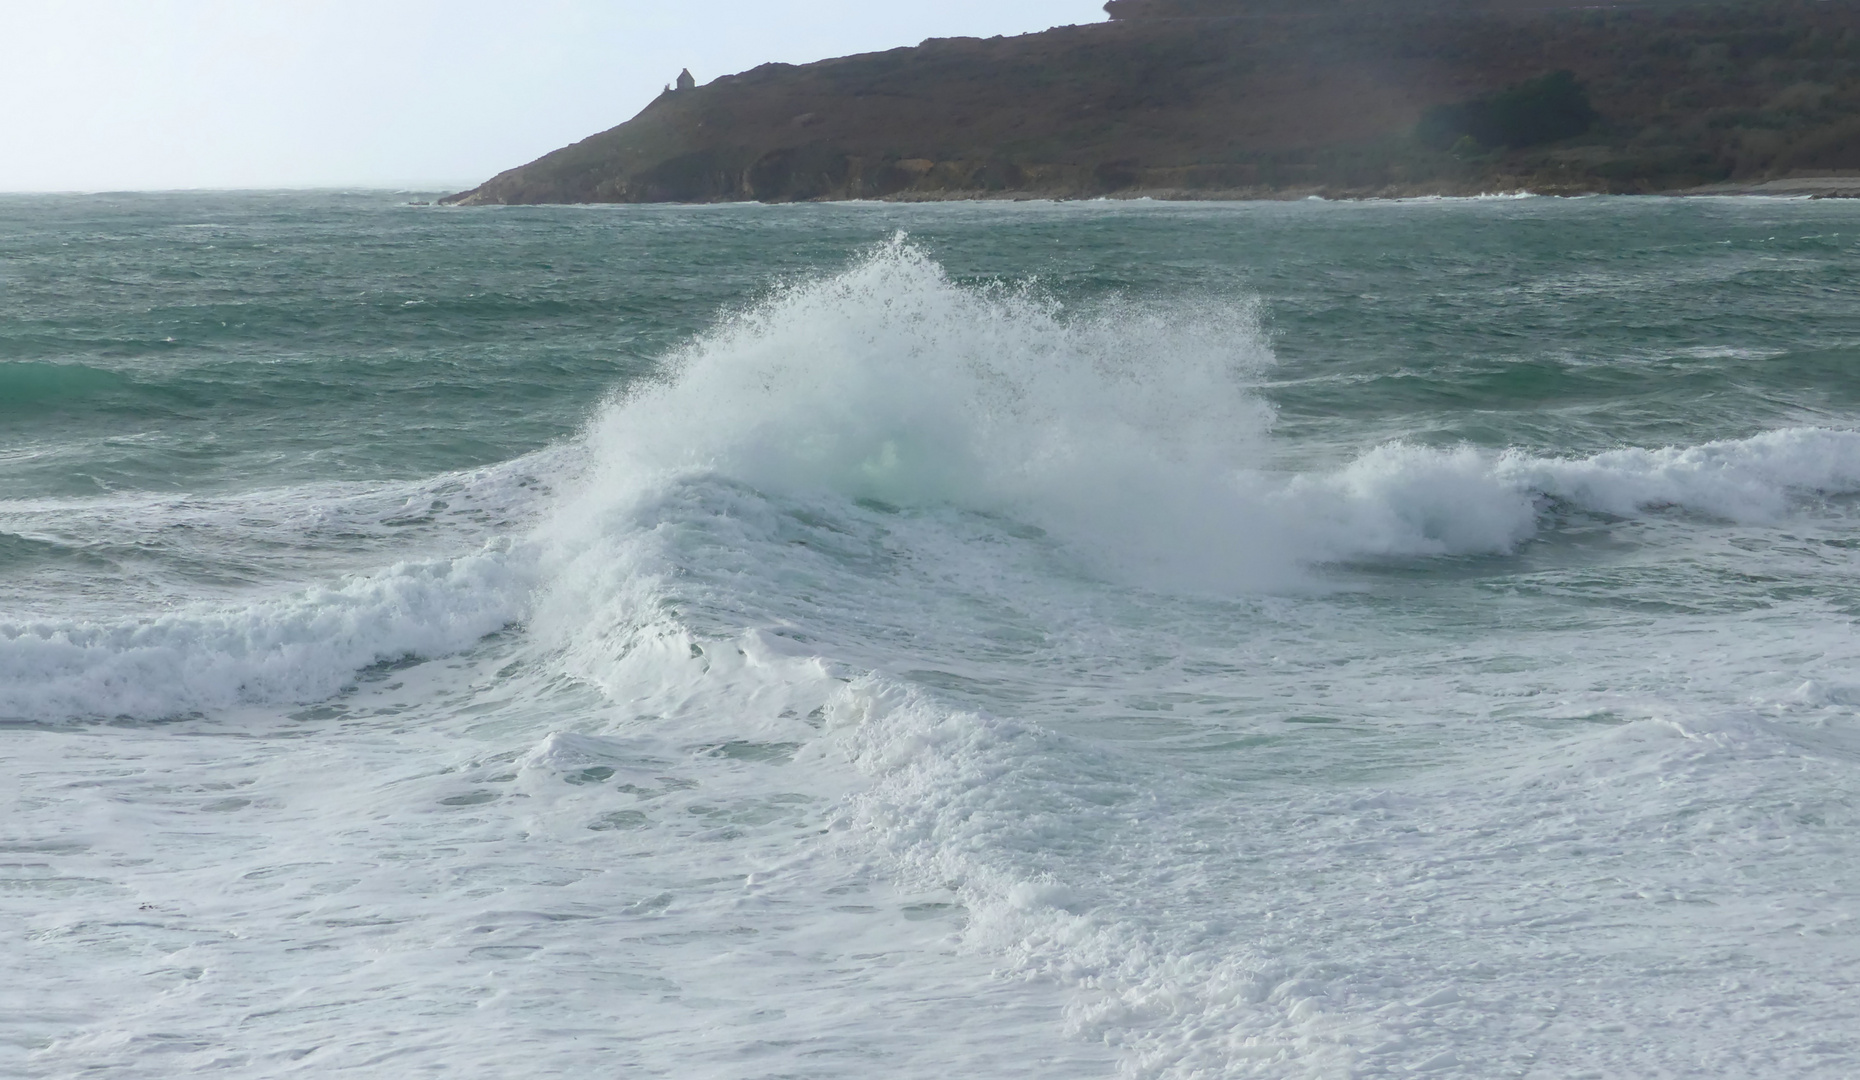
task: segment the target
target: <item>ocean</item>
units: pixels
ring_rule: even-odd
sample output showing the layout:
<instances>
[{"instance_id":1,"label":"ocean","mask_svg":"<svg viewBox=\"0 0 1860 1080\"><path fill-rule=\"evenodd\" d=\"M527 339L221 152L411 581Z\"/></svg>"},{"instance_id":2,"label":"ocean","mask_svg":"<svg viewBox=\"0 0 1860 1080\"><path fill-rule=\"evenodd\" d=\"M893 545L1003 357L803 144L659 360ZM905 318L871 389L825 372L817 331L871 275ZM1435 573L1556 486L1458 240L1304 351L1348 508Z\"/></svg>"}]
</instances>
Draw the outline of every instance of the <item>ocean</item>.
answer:
<instances>
[{"instance_id":1,"label":"ocean","mask_svg":"<svg viewBox=\"0 0 1860 1080\"><path fill-rule=\"evenodd\" d=\"M1854 1077L1860 1059L1860 205L1834 200L1595 198L1209 204L1131 202L444 208L403 192L0 196L0 1075L29 1077L330 1076L793 1078Z\"/></svg>"}]
</instances>

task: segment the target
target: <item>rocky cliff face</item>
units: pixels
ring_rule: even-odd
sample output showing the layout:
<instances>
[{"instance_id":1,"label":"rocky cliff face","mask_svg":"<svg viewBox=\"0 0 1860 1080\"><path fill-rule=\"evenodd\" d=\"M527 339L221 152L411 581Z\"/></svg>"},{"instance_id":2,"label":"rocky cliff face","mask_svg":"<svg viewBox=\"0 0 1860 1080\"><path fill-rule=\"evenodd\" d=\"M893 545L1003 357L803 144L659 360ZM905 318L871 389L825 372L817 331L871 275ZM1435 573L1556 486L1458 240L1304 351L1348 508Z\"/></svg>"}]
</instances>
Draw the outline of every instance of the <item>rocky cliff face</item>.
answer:
<instances>
[{"instance_id":1,"label":"rocky cliff face","mask_svg":"<svg viewBox=\"0 0 1860 1080\"><path fill-rule=\"evenodd\" d=\"M1717 181L1860 169L1860 0L1651 3L1617 7L1549 7L1537 0L1111 0L1112 21L1011 38L953 39L800 66L769 65L659 97L634 119L452 197L462 203L629 202L1148 194L1179 197L1452 193L1524 188L1549 192L1662 190ZM1562 70L1571 73L1597 117L1586 130L1532 146L1415 137L1423 117L1456 115Z\"/></svg>"}]
</instances>

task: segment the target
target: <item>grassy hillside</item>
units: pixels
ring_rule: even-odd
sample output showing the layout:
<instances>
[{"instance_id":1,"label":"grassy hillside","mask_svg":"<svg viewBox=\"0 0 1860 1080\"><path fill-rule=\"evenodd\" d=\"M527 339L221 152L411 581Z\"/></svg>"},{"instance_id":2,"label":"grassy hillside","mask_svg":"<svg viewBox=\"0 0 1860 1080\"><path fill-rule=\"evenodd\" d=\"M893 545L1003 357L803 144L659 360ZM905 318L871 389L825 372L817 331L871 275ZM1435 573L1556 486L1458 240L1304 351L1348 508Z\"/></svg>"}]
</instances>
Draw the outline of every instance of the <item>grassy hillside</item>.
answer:
<instances>
[{"instance_id":1,"label":"grassy hillside","mask_svg":"<svg viewBox=\"0 0 1860 1080\"><path fill-rule=\"evenodd\" d=\"M1011 38L930 40L922 45L798 66L770 65L662 96L630 121L499 176L453 200L469 203L694 201L1131 194L1183 197L1451 193L1524 188L1547 192L1668 190L1716 182L1860 169L1860 1L1653 3L1602 8L1544 7L1545 0L1112 0L1112 21Z\"/></svg>"}]
</instances>

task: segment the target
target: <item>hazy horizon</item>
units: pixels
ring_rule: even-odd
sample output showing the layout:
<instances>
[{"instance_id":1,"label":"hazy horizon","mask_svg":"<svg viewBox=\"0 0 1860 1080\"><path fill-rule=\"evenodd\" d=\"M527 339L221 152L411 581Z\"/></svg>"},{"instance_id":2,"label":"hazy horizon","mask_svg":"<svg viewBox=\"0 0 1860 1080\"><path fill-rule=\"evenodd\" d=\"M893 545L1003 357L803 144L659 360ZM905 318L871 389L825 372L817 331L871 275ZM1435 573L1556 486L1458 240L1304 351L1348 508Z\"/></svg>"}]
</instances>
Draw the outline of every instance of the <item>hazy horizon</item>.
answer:
<instances>
[{"instance_id":1,"label":"hazy horizon","mask_svg":"<svg viewBox=\"0 0 1860 1080\"><path fill-rule=\"evenodd\" d=\"M256 8L226 0L93 0L13 13L14 31L0 47L0 90L24 106L0 118L0 193L332 189L455 190L630 119L687 66L701 83L770 62L796 63L914 44L928 37L1010 35L1105 18L1096 0L1025 0L1003 5L967 0L903 12L854 3L727 3L676 9L635 2L605 5L584 0L539 0L518 19L481 0L390 0L386 3L290 0Z\"/></svg>"}]
</instances>

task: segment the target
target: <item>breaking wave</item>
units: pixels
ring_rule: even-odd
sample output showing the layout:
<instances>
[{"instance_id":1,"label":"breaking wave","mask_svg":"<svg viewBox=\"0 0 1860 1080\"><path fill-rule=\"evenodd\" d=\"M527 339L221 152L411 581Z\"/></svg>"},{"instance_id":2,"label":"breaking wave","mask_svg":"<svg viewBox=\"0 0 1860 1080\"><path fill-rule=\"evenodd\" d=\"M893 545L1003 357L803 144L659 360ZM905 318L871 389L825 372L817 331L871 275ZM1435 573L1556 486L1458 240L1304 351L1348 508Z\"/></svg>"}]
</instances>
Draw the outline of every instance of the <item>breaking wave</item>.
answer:
<instances>
[{"instance_id":1,"label":"breaking wave","mask_svg":"<svg viewBox=\"0 0 1860 1080\"><path fill-rule=\"evenodd\" d=\"M608 513L681 481L717 476L775 494L829 493L901 506L950 505L1007 516L1052 532L1103 571L1174 589L1227 591L1299 587L1314 564L1374 558L1508 553L1537 534L1555 504L1620 516L1668 506L1742 522L1774 521L1801 495L1860 491L1860 433L1803 427L1691 447L1626 448L1581 458L1543 457L1512 450L1384 444L1330 471L1294 474L1271 468L1273 409L1254 388L1274 360L1255 300L1208 297L1144 304L1116 300L1075 311L1030 286L963 286L900 236L841 275L784 288L681 350L658 381L630 389L595 420L588 437L593 471L556 523L565 534L599 532Z\"/></svg>"},{"instance_id":2,"label":"breaking wave","mask_svg":"<svg viewBox=\"0 0 1860 1080\"><path fill-rule=\"evenodd\" d=\"M961 284L900 236L839 274L780 287L671 356L657 379L627 387L598 413L574 448L544 456L541 522L462 557L408 561L337 584L235 605L194 605L151 618L68 620L0 615L0 716L163 716L253 702L299 702L330 695L370 663L456 652L504 626L527 621L577 670L595 673L659 602L657 580L680 573L675 554L643 560L636 540L676 526L695 503L677 493L722 483L761 499L823 498L901 508L952 508L1038 530L1102 574L1161 589L1216 593L1304 588L1320 564L1377 558L1507 554L1541 533L1559 505L1620 516L1668 506L1745 524L1777 521L1803 496L1860 492L1860 432L1802 427L1688 447L1624 448L1578 459L1472 447L1375 446L1334 470L1294 473L1272 467L1272 408L1256 388L1274 360L1256 301L1212 296L1069 307L1031 284Z\"/></svg>"}]
</instances>

